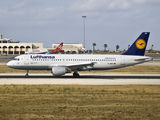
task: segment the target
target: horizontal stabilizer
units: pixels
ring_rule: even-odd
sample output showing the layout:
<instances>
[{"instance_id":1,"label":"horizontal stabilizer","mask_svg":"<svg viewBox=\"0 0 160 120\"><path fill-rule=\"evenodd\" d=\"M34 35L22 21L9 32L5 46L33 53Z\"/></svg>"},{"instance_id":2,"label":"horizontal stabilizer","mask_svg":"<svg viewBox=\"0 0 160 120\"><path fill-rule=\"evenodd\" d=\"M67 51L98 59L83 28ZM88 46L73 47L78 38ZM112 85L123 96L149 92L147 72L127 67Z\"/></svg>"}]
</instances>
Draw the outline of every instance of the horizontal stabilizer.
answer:
<instances>
[{"instance_id":1,"label":"horizontal stabilizer","mask_svg":"<svg viewBox=\"0 0 160 120\"><path fill-rule=\"evenodd\" d=\"M134 60L140 62L144 62L149 61L154 59L150 57L145 57L147 58L137 58Z\"/></svg>"}]
</instances>

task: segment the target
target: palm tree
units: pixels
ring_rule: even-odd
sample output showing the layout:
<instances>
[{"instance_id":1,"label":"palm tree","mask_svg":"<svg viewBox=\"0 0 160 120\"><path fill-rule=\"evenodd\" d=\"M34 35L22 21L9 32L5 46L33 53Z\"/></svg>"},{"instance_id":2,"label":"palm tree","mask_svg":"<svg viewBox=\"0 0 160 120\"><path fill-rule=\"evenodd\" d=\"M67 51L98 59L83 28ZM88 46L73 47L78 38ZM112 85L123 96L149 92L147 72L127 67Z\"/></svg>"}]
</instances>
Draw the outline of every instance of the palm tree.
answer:
<instances>
[{"instance_id":1,"label":"palm tree","mask_svg":"<svg viewBox=\"0 0 160 120\"><path fill-rule=\"evenodd\" d=\"M151 48L152 54L153 52L153 46L155 45L152 45Z\"/></svg>"},{"instance_id":2,"label":"palm tree","mask_svg":"<svg viewBox=\"0 0 160 120\"><path fill-rule=\"evenodd\" d=\"M104 51L106 51L107 45L108 44L104 44Z\"/></svg>"},{"instance_id":3,"label":"palm tree","mask_svg":"<svg viewBox=\"0 0 160 120\"><path fill-rule=\"evenodd\" d=\"M95 49L96 43L93 43L93 54Z\"/></svg>"},{"instance_id":4,"label":"palm tree","mask_svg":"<svg viewBox=\"0 0 160 120\"><path fill-rule=\"evenodd\" d=\"M154 44L153 46L152 44L151 49L153 49Z\"/></svg>"},{"instance_id":5,"label":"palm tree","mask_svg":"<svg viewBox=\"0 0 160 120\"><path fill-rule=\"evenodd\" d=\"M119 47L119 45L117 45L116 48L116 53L118 51Z\"/></svg>"}]
</instances>

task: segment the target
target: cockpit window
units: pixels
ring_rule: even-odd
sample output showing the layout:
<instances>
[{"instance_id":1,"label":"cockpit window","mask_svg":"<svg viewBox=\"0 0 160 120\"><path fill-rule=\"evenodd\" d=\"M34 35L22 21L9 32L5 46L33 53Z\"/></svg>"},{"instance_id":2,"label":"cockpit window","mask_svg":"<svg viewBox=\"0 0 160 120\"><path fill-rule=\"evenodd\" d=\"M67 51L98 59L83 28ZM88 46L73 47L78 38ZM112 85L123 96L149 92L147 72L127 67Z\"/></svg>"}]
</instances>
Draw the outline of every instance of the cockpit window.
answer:
<instances>
[{"instance_id":1,"label":"cockpit window","mask_svg":"<svg viewBox=\"0 0 160 120\"><path fill-rule=\"evenodd\" d=\"M15 58L12 60L19 61L19 58Z\"/></svg>"}]
</instances>

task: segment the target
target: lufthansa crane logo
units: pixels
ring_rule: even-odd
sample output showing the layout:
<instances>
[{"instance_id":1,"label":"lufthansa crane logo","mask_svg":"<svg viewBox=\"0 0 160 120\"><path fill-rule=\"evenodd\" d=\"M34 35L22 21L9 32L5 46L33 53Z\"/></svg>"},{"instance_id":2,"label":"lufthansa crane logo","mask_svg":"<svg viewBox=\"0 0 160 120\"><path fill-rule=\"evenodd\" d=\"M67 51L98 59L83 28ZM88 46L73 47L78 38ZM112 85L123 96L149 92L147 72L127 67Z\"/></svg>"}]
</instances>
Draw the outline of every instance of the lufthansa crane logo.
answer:
<instances>
[{"instance_id":1,"label":"lufthansa crane logo","mask_svg":"<svg viewBox=\"0 0 160 120\"><path fill-rule=\"evenodd\" d=\"M136 41L136 47L139 49L144 49L146 45L146 42L142 39L140 39Z\"/></svg>"}]
</instances>

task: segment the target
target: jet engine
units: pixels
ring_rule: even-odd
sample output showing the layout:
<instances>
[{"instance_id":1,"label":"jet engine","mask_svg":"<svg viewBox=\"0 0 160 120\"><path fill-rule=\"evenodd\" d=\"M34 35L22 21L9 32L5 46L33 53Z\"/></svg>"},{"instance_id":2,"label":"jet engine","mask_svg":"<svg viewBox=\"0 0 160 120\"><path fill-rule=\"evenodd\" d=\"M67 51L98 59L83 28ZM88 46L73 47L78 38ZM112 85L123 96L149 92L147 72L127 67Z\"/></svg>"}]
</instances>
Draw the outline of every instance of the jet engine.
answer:
<instances>
[{"instance_id":1,"label":"jet engine","mask_svg":"<svg viewBox=\"0 0 160 120\"><path fill-rule=\"evenodd\" d=\"M53 67L51 72L53 72L51 73L55 76L60 76L65 74L66 72L66 68L64 67Z\"/></svg>"}]
</instances>

